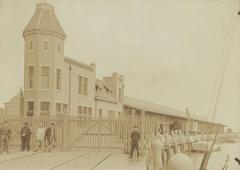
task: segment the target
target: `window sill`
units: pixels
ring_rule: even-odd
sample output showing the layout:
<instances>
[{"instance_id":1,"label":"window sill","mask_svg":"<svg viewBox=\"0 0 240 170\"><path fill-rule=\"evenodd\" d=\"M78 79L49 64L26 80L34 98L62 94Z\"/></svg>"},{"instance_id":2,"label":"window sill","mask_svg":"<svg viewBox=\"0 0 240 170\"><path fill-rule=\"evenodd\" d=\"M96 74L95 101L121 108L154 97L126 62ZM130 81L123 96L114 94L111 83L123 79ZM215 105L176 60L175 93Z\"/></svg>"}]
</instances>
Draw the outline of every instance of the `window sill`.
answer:
<instances>
[{"instance_id":1,"label":"window sill","mask_svg":"<svg viewBox=\"0 0 240 170\"><path fill-rule=\"evenodd\" d=\"M61 91L61 89L56 89L55 91L58 93L62 92Z\"/></svg>"},{"instance_id":2,"label":"window sill","mask_svg":"<svg viewBox=\"0 0 240 170\"><path fill-rule=\"evenodd\" d=\"M50 91L50 89L46 89L42 88L39 90L46 91Z\"/></svg>"},{"instance_id":3,"label":"window sill","mask_svg":"<svg viewBox=\"0 0 240 170\"><path fill-rule=\"evenodd\" d=\"M78 94L79 97L84 97L85 98L90 97L88 95L84 95Z\"/></svg>"}]
</instances>

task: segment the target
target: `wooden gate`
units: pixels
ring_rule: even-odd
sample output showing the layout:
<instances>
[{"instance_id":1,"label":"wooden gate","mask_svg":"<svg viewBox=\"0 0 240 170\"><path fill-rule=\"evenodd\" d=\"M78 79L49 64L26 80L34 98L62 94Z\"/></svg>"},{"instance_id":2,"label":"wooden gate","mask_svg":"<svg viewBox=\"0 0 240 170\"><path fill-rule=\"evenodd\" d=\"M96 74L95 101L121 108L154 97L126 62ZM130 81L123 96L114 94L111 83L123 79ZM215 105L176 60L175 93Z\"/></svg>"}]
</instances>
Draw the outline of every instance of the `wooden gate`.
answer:
<instances>
[{"instance_id":1,"label":"wooden gate","mask_svg":"<svg viewBox=\"0 0 240 170\"><path fill-rule=\"evenodd\" d=\"M118 152L123 152L127 150L128 144L129 133L128 128L128 122L125 121L120 119L114 120L104 119L82 120L78 120L74 119L69 121L69 139L68 143L70 152L71 151L95 151Z\"/></svg>"}]
</instances>

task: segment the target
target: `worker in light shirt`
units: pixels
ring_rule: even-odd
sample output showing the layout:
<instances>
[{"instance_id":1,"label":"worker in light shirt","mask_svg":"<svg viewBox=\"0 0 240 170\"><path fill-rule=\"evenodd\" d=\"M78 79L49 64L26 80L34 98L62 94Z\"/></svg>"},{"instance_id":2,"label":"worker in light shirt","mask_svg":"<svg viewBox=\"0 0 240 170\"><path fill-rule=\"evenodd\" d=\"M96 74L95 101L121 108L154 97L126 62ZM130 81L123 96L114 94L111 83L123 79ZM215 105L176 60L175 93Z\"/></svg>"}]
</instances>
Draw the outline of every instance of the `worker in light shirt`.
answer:
<instances>
[{"instance_id":1,"label":"worker in light shirt","mask_svg":"<svg viewBox=\"0 0 240 170\"><path fill-rule=\"evenodd\" d=\"M42 146L46 145L44 144L45 136L45 132L46 130L44 126L42 125L44 124L40 124L36 131L37 146L36 147L35 152L41 151L41 150L45 148Z\"/></svg>"}]
</instances>

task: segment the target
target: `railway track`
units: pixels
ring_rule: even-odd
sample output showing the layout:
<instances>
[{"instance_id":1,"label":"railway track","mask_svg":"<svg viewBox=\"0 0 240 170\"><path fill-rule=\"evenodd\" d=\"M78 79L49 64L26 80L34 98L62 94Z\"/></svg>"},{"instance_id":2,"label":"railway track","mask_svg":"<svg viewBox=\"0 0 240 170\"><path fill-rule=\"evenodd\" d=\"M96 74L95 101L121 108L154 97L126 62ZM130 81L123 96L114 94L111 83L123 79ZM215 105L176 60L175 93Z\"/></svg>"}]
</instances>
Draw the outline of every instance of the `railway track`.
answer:
<instances>
[{"instance_id":1,"label":"railway track","mask_svg":"<svg viewBox=\"0 0 240 170\"><path fill-rule=\"evenodd\" d=\"M92 153L84 153L86 154L82 154L75 157L71 159L66 161L54 166L55 167L53 167L48 170L55 170L62 167L62 166L66 166L66 165L71 163L72 162L84 157L89 155ZM95 169L110 157L114 154L112 153L110 154L109 154L106 156L105 156L100 160L95 163L90 169L93 170Z\"/></svg>"},{"instance_id":2,"label":"railway track","mask_svg":"<svg viewBox=\"0 0 240 170\"><path fill-rule=\"evenodd\" d=\"M13 161L22 159L28 157L34 156L40 154L39 152L37 153L32 153L20 156L12 158L13 159L9 159L2 161L0 161L0 167L1 165L2 164L3 164ZM12 153L16 153L18 152L14 152Z\"/></svg>"}]
</instances>

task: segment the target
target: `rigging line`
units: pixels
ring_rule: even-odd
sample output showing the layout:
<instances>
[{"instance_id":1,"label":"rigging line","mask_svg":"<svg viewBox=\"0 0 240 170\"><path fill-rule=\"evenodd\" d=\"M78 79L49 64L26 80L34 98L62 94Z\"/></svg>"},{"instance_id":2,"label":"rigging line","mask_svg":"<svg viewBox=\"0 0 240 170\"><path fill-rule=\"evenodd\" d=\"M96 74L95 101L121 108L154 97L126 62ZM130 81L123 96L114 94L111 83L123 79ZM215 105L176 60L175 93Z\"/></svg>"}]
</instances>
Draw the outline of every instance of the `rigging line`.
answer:
<instances>
[{"instance_id":1,"label":"rigging line","mask_svg":"<svg viewBox=\"0 0 240 170\"><path fill-rule=\"evenodd\" d=\"M220 77L221 63L221 61L218 67L220 67L216 70L218 70L217 73L217 77L215 81L213 90L210 100L210 104L209 102L208 108L206 114L206 118L207 120L210 114L211 107L213 104L215 93L214 89L218 88L217 87L218 78ZM208 4L212 1L210 0L203 0L199 2L202 2L203 10L205 7L209 7L206 5ZM231 17L230 21L232 21L229 23L232 23L233 17L234 16L232 13ZM236 1L238 0L235 0L235 4L234 2L232 9L233 7L233 11L236 4ZM227 40L229 36L229 34L227 33L226 37L224 38ZM231 32L230 31L231 26L230 26L228 31L227 32ZM223 53L225 51L224 49Z\"/></svg>"},{"instance_id":2,"label":"rigging line","mask_svg":"<svg viewBox=\"0 0 240 170\"><path fill-rule=\"evenodd\" d=\"M217 89L218 84L220 77L220 75L221 71L224 58L224 54L223 57L221 57L220 63L218 68L216 79L214 83L213 91L211 96L206 117L209 117L210 113L211 107L213 104L215 97L216 90L214 89ZM235 8L237 4L238 0L234 0L236 1L233 3L232 11L233 9L230 20L230 24L228 25L230 25L225 38L226 40L225 49L224 47L223 53L225 53L227 49L227 45L229 41L229 36L230 38L231 31L233 27L233 21L235 12Z\"/></svg>"},{"instance_id":3,"label":"rigging line","mask_svg":"<svg viewBox=\"0 0 240 170\"><path fill-rule=\"evenodd\" d=\"M222 71L220 75L220 82L217 92L216 100L213 110L212 121L215 121L216 112L219 102L219 100L223 84L225 72L226 72L226 67L228 63L229 55L230 49L231 51L231 46L233 38L234 33L236 29L237 17L238 17L237 12L239 8L240 2L239 4L240 0L237 0L238 4L237 6L237 10L236 11L235 8L234 7L233 14L233 23L230 24L232 24L232 28L230 34L231 32L229 39L224 56L225 59L223 65L224 63Z\"/></svg>"}]
</instances>

